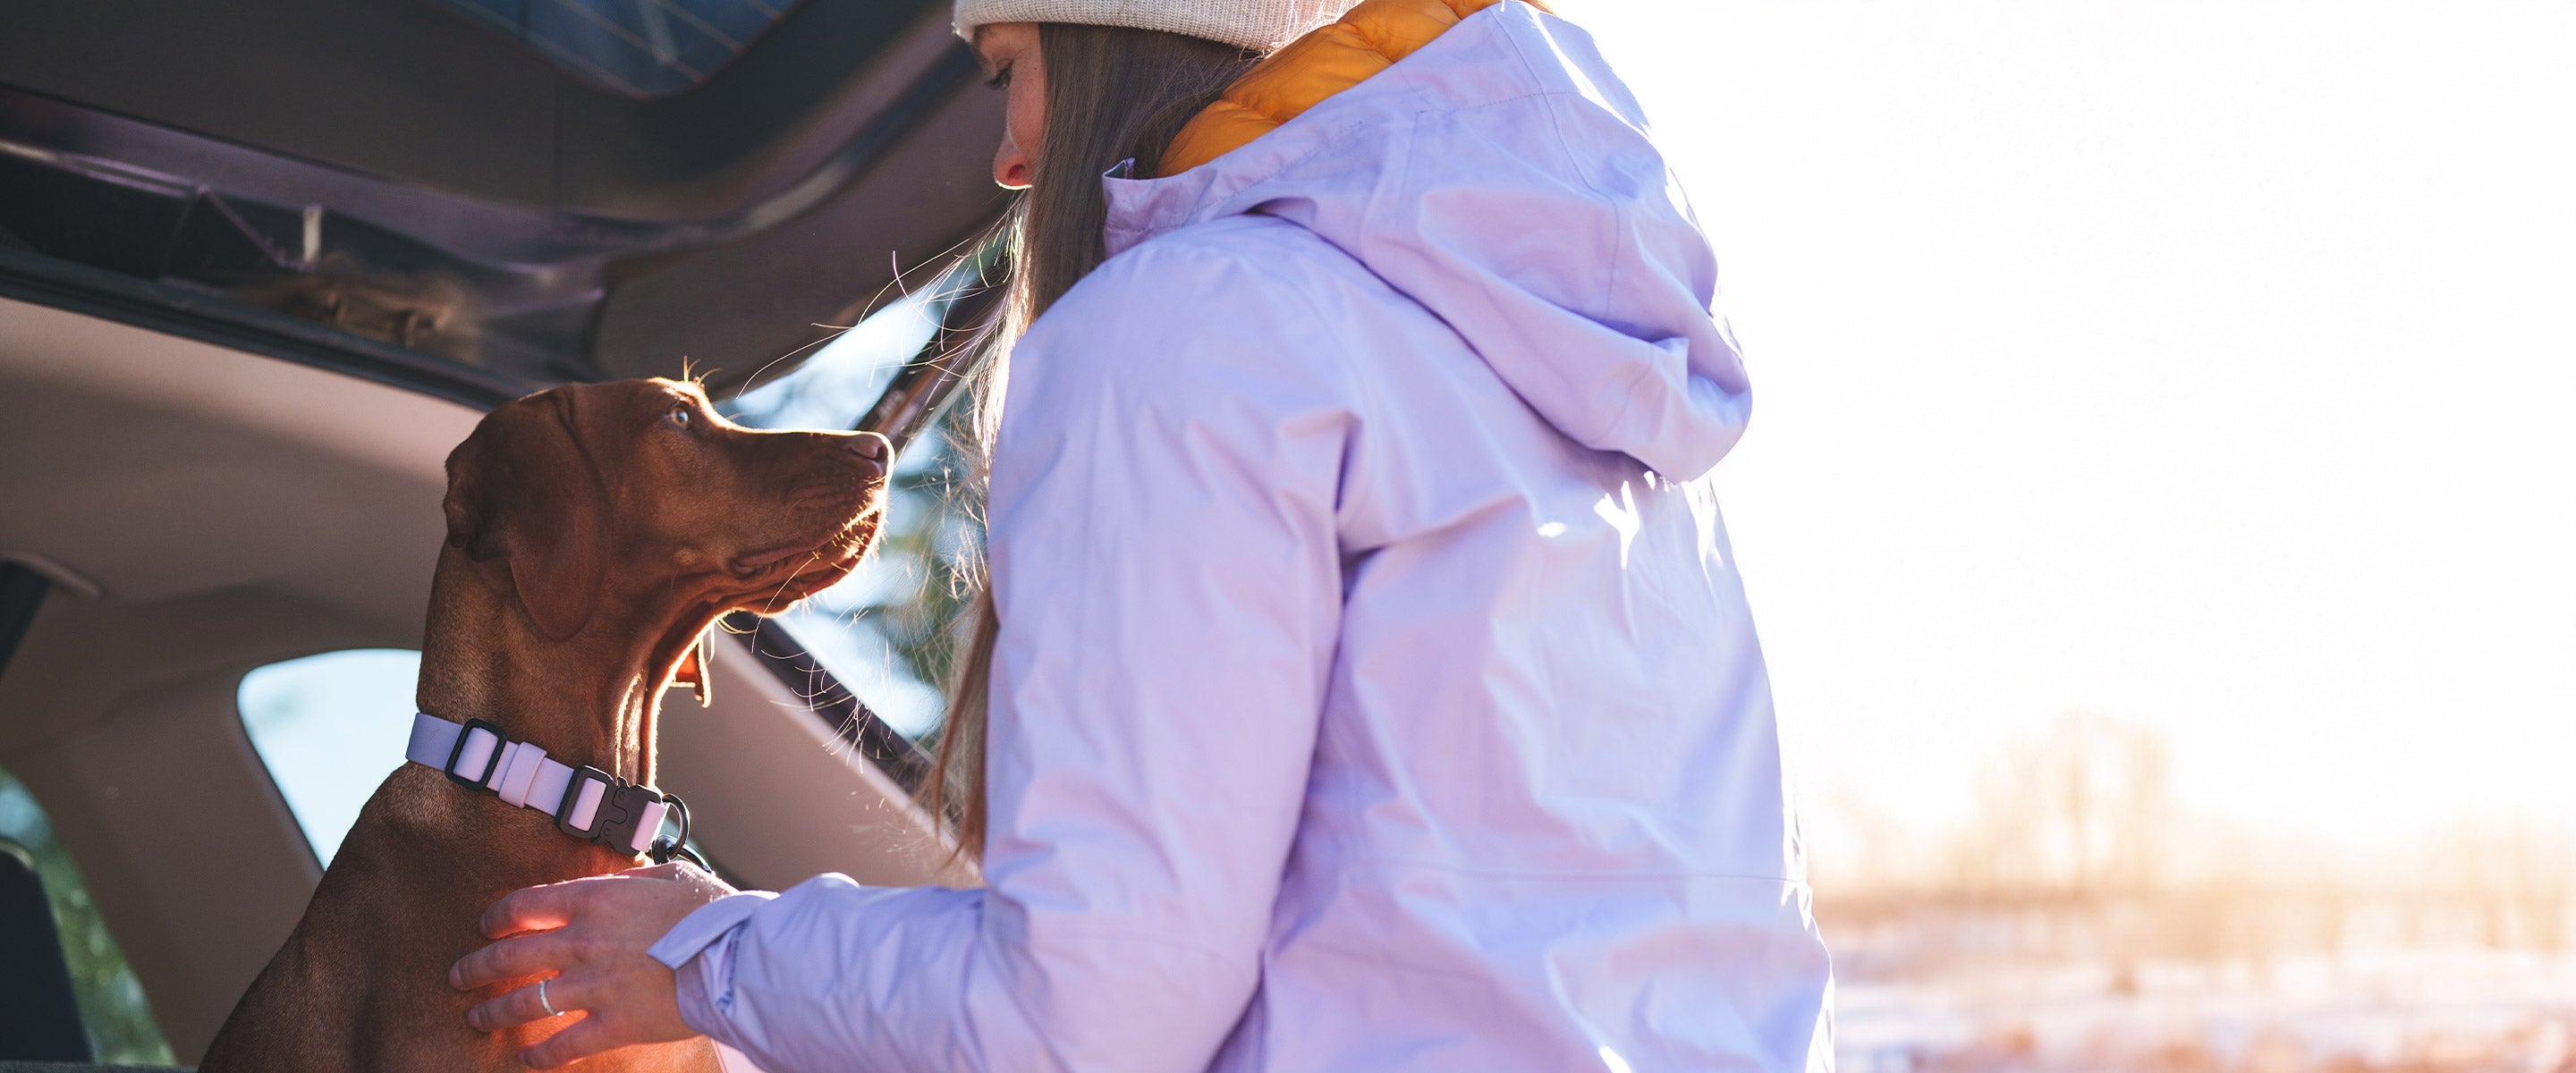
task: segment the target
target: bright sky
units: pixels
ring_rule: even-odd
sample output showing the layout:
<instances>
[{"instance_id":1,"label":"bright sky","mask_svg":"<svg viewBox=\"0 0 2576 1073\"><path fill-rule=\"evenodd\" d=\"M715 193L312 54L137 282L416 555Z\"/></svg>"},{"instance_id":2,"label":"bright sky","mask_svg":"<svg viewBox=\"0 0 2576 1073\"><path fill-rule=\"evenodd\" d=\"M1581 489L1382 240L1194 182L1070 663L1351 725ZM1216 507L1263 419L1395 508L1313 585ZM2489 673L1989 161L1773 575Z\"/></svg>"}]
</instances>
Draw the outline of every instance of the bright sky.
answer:
<instances>
[{"instance_id":1,"label":"bright sky","mask_svg":"<svg viewBox=\"0 0 2576 1073\"><path fill-rule=\"evenodd\" d=\"M2576 6L2536 3L1869 3L1564 0L1634 84L1720 252L1732 320L1753 364L1757 420L1723 474L1723 500L1802 765L1820 859L1832 860L1838 819L1858 808L1933 823L1966 815L1979 774L2010 741L2075 708L2154 726L2168 735L2183 806L2234 825L2355 848L2512 815L2576 828L2576 424L2564 412L2576 398Z\"/></svg>"}]
</instances>

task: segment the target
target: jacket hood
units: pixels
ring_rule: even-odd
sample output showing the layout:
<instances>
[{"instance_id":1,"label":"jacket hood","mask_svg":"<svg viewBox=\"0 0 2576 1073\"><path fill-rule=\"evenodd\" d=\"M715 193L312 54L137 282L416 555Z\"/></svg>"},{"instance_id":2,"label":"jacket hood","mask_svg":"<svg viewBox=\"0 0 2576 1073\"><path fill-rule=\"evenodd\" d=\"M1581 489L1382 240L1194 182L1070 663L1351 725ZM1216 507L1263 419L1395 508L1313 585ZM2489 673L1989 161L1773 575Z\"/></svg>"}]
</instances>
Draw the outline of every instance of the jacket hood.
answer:
<instances>
[{"instance_id":1,"label":"jacket hood","mask_svg":"<svg viewBox=\"0 0 2576 1073\"><path fill-rule=\"evenodd\" d=\"M1297 223L1336 246L1450 325L1521 399L1566 436L1591 448L1624 452L1672 479L1691 480L1707 472L1739 440L1749 414L1749 391L1736 343L1712 310L1717 281L1714 257L1634 98L1578 27L1522 3L1468 0L1370 0L1343 20L1284 50L1216 107L1174 144L1177 157L1208 120L1221 120L1249 140L1214 147L1207 162L1155 179L1106 178L1108 249L1112 256L1160 233L1198 222L1255 211ZM1355 66L1347 48L1309 47L1326 35L1366 42L1390 58ZM1306 105L1289 91L1340 77L1347 86Z\"/></svg>"}]
</instances>

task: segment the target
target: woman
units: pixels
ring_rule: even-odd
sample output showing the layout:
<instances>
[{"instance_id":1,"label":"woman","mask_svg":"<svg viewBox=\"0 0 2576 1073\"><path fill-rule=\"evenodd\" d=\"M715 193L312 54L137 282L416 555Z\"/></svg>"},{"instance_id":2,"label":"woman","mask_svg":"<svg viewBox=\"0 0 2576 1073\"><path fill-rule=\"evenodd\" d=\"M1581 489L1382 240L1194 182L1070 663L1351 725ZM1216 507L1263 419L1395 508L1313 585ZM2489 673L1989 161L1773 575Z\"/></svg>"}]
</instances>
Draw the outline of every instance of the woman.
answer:
<instances>
[{"instance_id":1,"label":"woman","mask_svg":"<svg viewBox=\"0 0 2576 1073\"><path fill-rule=\"evenodd\" d=\"M530 1053L540 1067L612 1046L706 1032L774 1070L1827 1069L1831 972L1812 921L1764 671L1706 475L1741 435L1749 401L1735 346L1711 312L1715 263L1629 96L1580 30L1528 4L1490 0L1373 0L1250 67L1312 14L1284 0L960 0L958 25L1010 96L996 180L1029 190L1018 285L1033 322L1017 342L990 473L991 609L957 720L969 732L989 687L981 793L968 792L966 845L979 846L987 889L871 889L825 875L780 894L735 894L695 869L659 868L510 895L486 919L495 932L558 929L498 943L458 963L460 987L554 970L553 1005L590 1014ZM476 1008L483 1029L545 1016L525 988Z\"/></svg>"}]
</instances>

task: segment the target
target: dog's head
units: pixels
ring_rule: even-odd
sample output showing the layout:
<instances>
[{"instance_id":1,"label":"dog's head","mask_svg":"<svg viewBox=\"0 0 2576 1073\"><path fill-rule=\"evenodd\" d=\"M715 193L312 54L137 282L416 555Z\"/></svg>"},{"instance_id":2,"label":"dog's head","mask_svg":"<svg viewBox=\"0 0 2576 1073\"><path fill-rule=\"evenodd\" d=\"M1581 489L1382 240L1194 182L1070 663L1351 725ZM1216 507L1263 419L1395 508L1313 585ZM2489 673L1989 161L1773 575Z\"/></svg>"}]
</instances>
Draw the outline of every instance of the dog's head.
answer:
<instances>
[{"instance_id":1,"label":"dog's head","mask_svg":"<svg viewBox=\"0 0 2576 1073\"><path fill-rule=\"evenodd\" d=\"M447 460L447 541L470 561L504 560L518 600L537 633L553 641L571 640L613 608L622 615L659 610L703 621L732 610L777 611L840 580L854 567L874 535L889 451L885 439L870 433L752 430L719 417L696 384L655 379L559 387L522 398L491 412Z\"/></svg>"}]
</instances>

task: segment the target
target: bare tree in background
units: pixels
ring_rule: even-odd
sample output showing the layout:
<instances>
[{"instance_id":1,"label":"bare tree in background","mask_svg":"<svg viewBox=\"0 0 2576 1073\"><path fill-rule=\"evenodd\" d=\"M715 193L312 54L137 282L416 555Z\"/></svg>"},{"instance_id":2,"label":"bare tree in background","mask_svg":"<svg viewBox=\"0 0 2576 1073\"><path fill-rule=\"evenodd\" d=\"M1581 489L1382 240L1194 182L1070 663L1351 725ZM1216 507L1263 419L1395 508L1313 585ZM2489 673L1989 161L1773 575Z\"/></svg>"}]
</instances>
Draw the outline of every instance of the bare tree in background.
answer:
<instances>
[{"instance_id":1,"label":"bare tree in background","mask_svg":"<svg viewBox=\"0 0 2576 1073\"><path fill-rule=\"evenodd\" d=\"M2168 832L2173 821L2169 790L2169 750L2156 730L2091 713L2073 712L2058 717L2041 735L2015 743L1982 779L1976 820L1955 838L1946 857L1944 881L1964 892L1995 896L2051 895L2084 898L2148 893L2165 878Z\"/></svg>"}]
</instances>

